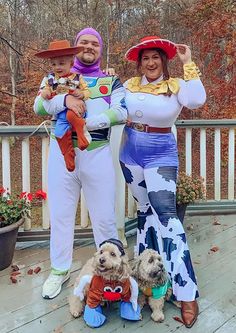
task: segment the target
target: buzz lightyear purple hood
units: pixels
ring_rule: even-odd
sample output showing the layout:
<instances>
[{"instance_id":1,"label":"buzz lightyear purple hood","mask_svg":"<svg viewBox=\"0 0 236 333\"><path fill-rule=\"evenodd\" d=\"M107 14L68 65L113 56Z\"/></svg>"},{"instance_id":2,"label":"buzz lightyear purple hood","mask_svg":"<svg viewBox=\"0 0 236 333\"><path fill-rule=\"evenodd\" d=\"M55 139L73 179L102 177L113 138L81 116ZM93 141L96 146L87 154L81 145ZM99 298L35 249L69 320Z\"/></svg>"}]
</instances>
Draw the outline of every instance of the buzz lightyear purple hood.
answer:
<instances>
[{"instance_id":1,"label":"buzz lightyear purple hood","mask_svg":"<svg viewBox=\"0 0 236 333\"><path fill-rule=\"evenodd\" d=\"M74 64L71 70L71 72L81 74L86 76L101 77L107 76L101 71L100 66L100 64L102 55L103 43L101 36L95 29L91 28L85 28L78 33L75 40L75 46L77 43L79 38L83 35L87 34L95 36L98 40L101 47L101 51L99 59L94 63L90 65L86 65L81 62L77 57L75 57Z\"/></svg>"}]
</instances>

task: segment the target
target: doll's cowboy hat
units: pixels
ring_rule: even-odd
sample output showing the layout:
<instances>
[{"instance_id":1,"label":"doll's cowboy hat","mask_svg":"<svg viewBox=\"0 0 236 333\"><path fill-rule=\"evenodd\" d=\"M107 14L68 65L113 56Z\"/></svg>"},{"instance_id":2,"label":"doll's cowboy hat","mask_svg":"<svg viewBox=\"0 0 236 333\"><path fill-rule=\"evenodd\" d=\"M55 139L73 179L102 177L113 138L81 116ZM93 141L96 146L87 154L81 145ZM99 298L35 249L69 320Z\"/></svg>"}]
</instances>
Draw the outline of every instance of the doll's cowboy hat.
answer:
<instances>
[{"instance_id":1,"label":"doll's cowboy hat","mask_svg":"<svg viewBox=\"0 0 236 333\"><path fill-rule=\"evenodd\" d=\"M146 49L150 49L157 48L161 49L167 54L167 58L170 59L174 58L177 52L177 49L175 44L169 40L163 39L157 36L146 36L140 40L140 43L132 47L126 52L125 56L127 60L132 61L136 61L138 60L138 56L140 51Z\"/></svg>"},{"instance_id":2,"label":"doll's cowboy hat","mask_svg":"<svg viewBox=\"0 0 236 333\"><path fill-rule=\"evenodd\" d=\"M42 50L34 55L40 58L51 58L63 56L75 55L84 49L84 47L83 46L79 46L71 47L69 41L67 40L58 40L50 42L49 46L47 50Z\"/></svg>"}]
</instances>

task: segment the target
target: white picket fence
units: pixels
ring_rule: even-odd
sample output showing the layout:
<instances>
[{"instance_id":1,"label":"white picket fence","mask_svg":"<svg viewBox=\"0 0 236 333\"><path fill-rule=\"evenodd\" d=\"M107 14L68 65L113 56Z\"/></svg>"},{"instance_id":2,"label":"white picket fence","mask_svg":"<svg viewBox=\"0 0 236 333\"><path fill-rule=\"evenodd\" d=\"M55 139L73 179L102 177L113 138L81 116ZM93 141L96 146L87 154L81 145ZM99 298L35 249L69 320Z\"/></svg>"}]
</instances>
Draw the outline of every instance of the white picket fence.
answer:
<instances>
[{"instance_id":1,"label":"white picket fence","mask_svg":"<svg viewBox=\"0 0 236 333\"><path fill-rule=\"evenodd\" d=\"M185 130L185 145L183 154L185 155L185 169L186 173L191 174L194 167L198 165L199 172L207 185L208 179L207 168L209 148L207 131L210 129L214 136L213 144L210 145L213 150L212 155L214 158L214 193L211 201L219 203L234 203L235 197L235 133L236 121L232 120L185 120L176 122L176 126L172 128L178 142L180 129ZM0 126L0 133L2 161L2 166L0 174L2 178L2 186L11 190L11 159L14 159L14 150L11 146L11 138L22 137L22 143L21 147L22 155L22 165L20 169L22 174L18 176L22 178L22 191L31 192L31 179L34 161L30 159L30 146L32 137L37 136L41 141L41 152L42 162L41 166L42 170L42 190L47 192L47 163L49 143L49 137L46 125L41 127L33 126ZM116 205L117 227L122 239L124 234L124 225L126 221L135 217L135 203L130 193L126 191L126 186L118 161L120 138L124 126L119 125L112 128L111 139L111 143L116 173ZM227 197L222 200L221 195L222 170L221 141L222 131L227 131L228 139L227 156L227 176L228 180L227 191ZM82 193L80 204L80 228L84 229L88 227L89 219L85 201ZM50 225L47 200L42 203L42 217L41 230L48 230ZM199 133L199 161L196 157L192 150L196 139L192 134L194 129L198 129ZM27 219L24 226L24 231L31 230L31 220Z\"/></svg>"}]
</instances>

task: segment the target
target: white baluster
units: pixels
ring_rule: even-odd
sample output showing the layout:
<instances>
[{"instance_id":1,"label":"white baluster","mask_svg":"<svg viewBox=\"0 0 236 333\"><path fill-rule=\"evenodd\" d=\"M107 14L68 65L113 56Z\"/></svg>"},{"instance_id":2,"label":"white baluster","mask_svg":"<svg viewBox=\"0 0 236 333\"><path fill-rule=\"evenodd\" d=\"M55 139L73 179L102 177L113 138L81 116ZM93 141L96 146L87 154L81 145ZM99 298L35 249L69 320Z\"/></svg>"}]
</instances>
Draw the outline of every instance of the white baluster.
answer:
<instances>
[{"instance_id":1,"label":"white baluster","mask_svg":"<svg viewBox=\"0 0 236 333\"><path fill-rule=\"evenodd\" d=\"M205 128L201 128L200 131L200 174L204 179L204 183L206 189L206 130Z\"/></svg>"},{"instance_id":2,"label":"white baluster","mask_svg":"<svg viewBox=\"0 0 236 333\"><path fill-rule=\"evenodd\" d=\"M88 215L88 209L87 209L85 200L84 195L82 190L81 193L80 201L81 217L81 228L85 228L88 227L89 222Z\"/></svg>"},{"instance_id":3,"label":"white baluster","mask_svg":"<svg viewBox=\"0 0 236 333\"><path fill-rule=\"evenodd\" d=\"M119 157L119 153L121 138L124 126L125 125L118 125L112 127L110 141L113 159L114 169L115 167L116 189L116 201L115 205L116 223L117 226L119 239L123 242L124 246L127 246L127 241L126 241L124 225L125 221L125 180L120 166Z\"/></svg>"},{"instance_id":4,"label":"white baluster","mask_svg":"<svg viewBox=\"0 0 236 333\"><path fill-rule=\"evenodd\" d=\"M185 139L186 147L185 145L186 161L186 173L189 175L191 175L192 171L192 129L190 128L186 128L186 135Z\"/></svg>"},{"instance_id":5,"label":"white baluster","mask_svg":"<svg viewBox=\"0 0 236 333\"><path fill-rule=\"evenodd\" d=\"M134 199L130 190L128 188L128 218L132 219L135 218L136 214L136 207Z\"/></svg>"},{"instance_id":6,"label":"white baluster","mask_svg":"<svg viewBox=\"0 0 236 333\"><path fill-rule=\"evenodd\" d=\"M43 137L42 140L42 190L48 194L48 163L49 143L49 137ZM43 229L49 229L50 221L49 214L48 201L47 199L42 201L42 225Z\"/></svg>"},{"instance_id":7,"label":"white baluster","mask_svg":"<svg viewBox=\"0 0 236 333\"><path fill-rule=\"evenodd\" d=\"M230 200L234 200L234 192L235 174L234 170L235 166L235 128L231 128L229 129L228 146L228 199Z\"/></svg>"},{"instance_id":8,"label":"white baluster","mask_svg":"<svg viewBox=\"0 0 236 333\"><path fill-rule=\"evenodd\" d=\"M11 192L11 187L10 168L10 147L9 138L7 137L2 137L2 180L3 184L2 184L5 189L8 189L9 192Z\"/></svg>"},{"instance_id":9,"label":"white baluster","mask_svg":"<svg viewBox=\"0 0 236 333\"><path fill-rule=\"evenodd\" d=\"M176 125L173 125L171 129L171 130L175 137L177 143L177 138L178 140L177 135L177 129Z\"/></svg>"},{"instance_id":10,"label":"white baluster","mask_svg":"<svg viewBox=\"0 0 236 333\"><path fill-rule=\"evenodd\" d=\"M22 142L22 186L23 192L30 192L30 153L29 138L25 138ZM31 219L32 218L29 217L25 218L24 226L24 230L30 230L31 228Z\"/></svg>"},{"instance_id":11,"label":"white baluster","mask_svg":"<svg viewBox=\"0 0 236 333\"><path fill-rule=\"evenodd\" d=\"M219 128L215 128L215 134L214 147L215 165L214 186L215 188L214 194L215 198L215 200L220 200L221 198L221 133Z\"/></svg>"}]
</instances>

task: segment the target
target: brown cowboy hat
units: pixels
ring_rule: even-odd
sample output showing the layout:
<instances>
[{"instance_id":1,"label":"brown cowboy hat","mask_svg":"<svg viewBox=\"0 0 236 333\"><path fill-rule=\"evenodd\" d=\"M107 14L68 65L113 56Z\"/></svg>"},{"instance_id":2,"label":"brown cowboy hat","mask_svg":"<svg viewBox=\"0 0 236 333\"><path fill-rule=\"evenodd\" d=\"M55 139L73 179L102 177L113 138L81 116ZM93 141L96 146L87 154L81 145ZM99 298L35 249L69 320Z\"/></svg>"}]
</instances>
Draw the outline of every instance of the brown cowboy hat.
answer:
<instances>
[{"instance_id":1,"label":"brown cowboy hat","mask_svg":"<svg viewBox=\"0 0 236 333\"><path fill-rule=\"evenodd\" d=\"M82 46L71 47L69 41L67 40L57 40L50 42L49 46L47 50L43 50L39 52L38 52L34 55L40 58L51 58L63 56L75 55L76 54L83 50L84 47Z\"/></svg>"},{"instance_id":2,"label":"brown cowboy hat","mask_svg":"<svg viewBox=\"0 0 236 333\"><path fill-rule=\"evenodd\" d=\"M146 36L140 40L140 43L132 47L126 52L125 56L127 60L132 61L137 61L138 59L139 52L144 49L148 49L157 48L161 49L167 54L167 58L170 59L174 58L177 52L177 49L175 44L169 40L163 39L157 36Z\"/></svg>"}]
</instances>

